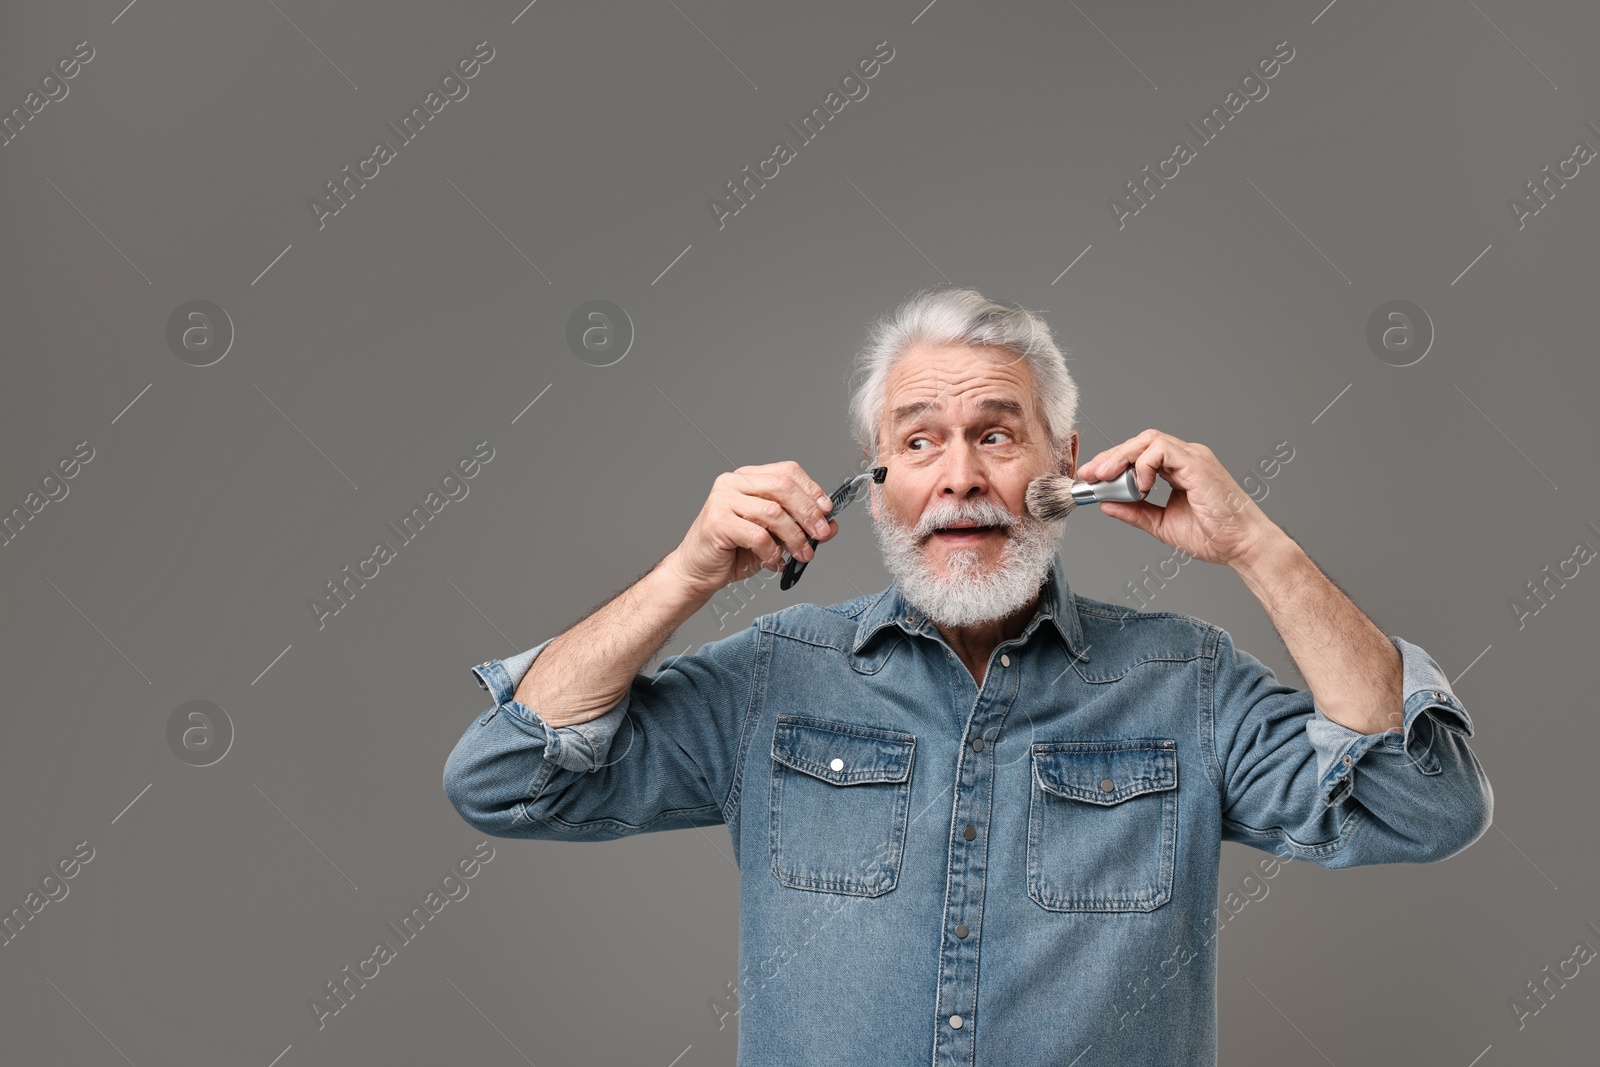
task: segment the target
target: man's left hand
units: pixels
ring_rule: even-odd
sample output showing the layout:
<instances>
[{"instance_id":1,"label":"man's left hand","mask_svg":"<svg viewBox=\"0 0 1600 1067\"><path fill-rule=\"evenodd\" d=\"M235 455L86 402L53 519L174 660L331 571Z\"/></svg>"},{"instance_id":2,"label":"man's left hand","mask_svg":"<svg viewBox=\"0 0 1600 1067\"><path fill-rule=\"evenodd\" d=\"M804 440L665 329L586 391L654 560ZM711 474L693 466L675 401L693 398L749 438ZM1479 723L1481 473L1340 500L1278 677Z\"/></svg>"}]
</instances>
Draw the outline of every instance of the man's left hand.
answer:
<instances>
[{"instance_id":1,"label":"man's left hand","mask_svg":"<svg viewBox=\"0 0 1600 1067\"><path fill-rule=\"evenodd\" d=\"M1186 441L1152 428L1097 455L1080 466L1075 477L1089 482L1115 478L1132 463L1139 490L1148 494L1159 474L1172 488L1165 506L1148 502L1101 502L1102 512L1139 528L1193 558L1209 562L1236 565L1249 562L1283 533L1233 478L1207 446Z\"/></svg>"}]
</instances>

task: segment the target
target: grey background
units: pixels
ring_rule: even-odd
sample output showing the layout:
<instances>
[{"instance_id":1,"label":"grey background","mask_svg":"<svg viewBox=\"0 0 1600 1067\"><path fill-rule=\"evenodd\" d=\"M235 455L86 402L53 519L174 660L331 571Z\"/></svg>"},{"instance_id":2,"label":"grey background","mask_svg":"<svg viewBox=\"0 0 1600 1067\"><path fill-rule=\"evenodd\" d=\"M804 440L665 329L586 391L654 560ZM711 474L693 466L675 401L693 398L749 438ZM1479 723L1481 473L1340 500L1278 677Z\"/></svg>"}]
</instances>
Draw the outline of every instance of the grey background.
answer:
<instances>
[{"instance_id":1,"label":"grey background","mask_svg":"<svg viewBox=\"0 0 1600 1067\"><path fill-rule=\"evenodd\" d=\"M1456 682L1497 797L1495 827L1445 864L1329 871L1293 862L1223 931L1219 1050L1225 1063L1569 1063L1592 1055L1600 979L1589 966L1519 1031L1507 1002L1600 923L1591 773L1597 731L1591 678L1600 580L1588 566L1520 629L1508 601L1594 534L1594 296L1600 192L1591 164L1520 231L1506 202L1600 123L1592 4L1476 2L1290 4L561 2L274 3L7 4L0 41L0 105L9 112L80 39L97 55L0 155L5 353L0 499L8 510L83 439L96 456L0 555L6 626L0 901L9 912L79 840L96 856L0 955L0 1059L7 1063L341 1063L732 1064L737 1040L708 1007L737 973L737 884L725 833L683 829L598 845L503 841L471 886L320 1032L307 1003L480 840L442 796L443 760L485 700L466 669L555 635L675 546L721 470L792 457L830 489L855 469L843 376L867 321L917 288L950 280L1047 313L1081 383L1083 459L1150 426L1211 446L1241 481L1284 440L1295 449L1261 502L1384 629L1423 645ZM469 88L320 231L306 205L482 39L496 51ZM705 203L885 39L896 55L825 131L720 231ZM1106 203L1286 38L1297 55L1149 206L1119 231ZM307 604L482 439L496 458L322 630ZM1150 605L1215 621L1294 684L1303 684L1258 603L1228 570L1193 562ZM1172 552L1136 529L1087 511L1072 517L1062 550L1076 590L1131 604L1123 584ZM806 598L829 604L888 584L861 511L793 594L770 582L724 628ZM1365 346L1367 316L1391 298L1418 303L1438 329L1427 358L1396 369ZM592 298L623 306L638 332L626 359L594 368L565 347L568 314ZM167 316L193 298L226 308L238 335L225 359L196 369L166 347ZM221 705L237 733L225 759L197 769L167 748L168 717L195 698ZM709 605L661 653L670 655L727 633ZM1225 847L1225 891L1263 854Z\"/></svg>"}]
</instances>

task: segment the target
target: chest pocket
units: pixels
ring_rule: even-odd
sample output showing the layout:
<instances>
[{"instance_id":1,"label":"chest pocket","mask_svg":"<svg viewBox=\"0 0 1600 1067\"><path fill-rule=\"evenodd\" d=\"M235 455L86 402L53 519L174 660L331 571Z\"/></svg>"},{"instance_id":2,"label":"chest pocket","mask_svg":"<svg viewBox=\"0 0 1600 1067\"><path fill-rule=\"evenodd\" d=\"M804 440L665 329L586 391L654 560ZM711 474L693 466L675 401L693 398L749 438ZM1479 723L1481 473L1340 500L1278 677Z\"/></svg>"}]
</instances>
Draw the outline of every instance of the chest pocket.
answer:
<instances>
[{"instance_id":1,"label":"chest pocket","mask_svg":"<svg viewBox=\"0 0 1600 1067\"><path fill-rule=\"evenodd\" d=\"M1044 909L1068 912L1150 912L1170 900L1174 876L1178 783L1175 744L1168 739L1132 739L1128 740L1038 743L1032 746L1032 779L1027 852L1027 887L1030 897Z\"/></svg>"},{"instance_id":2,"label":"chest pocket","mask_svg":"<svg viewBox=\"0 0 1600 1067\"><path fill-rule=\"evenodd\" d=\"M912 734L791 715L778 715L775 728L770 802L770 840L773 874L787 887L872 897L888 892L896 886L905 842L915 738Z\"/></svg>"}]
</instances>

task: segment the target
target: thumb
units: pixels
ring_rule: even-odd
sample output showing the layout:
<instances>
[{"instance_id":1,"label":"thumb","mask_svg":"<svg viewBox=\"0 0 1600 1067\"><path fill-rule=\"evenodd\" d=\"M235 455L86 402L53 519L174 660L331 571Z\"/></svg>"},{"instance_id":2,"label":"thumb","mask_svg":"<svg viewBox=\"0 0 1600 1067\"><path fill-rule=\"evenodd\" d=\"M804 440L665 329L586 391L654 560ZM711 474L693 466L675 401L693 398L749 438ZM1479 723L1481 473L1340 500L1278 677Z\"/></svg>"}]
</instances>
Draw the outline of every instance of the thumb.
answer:
<instances>
[{"instance_id":1,"label":"thumb","mask_svg":"<svg viewBox=\"0 0 1600 1067\"><path fill-rule=\"evenodd\" d=\"M1103 513L1140 528L1151 533L1156 519L1153 513L1161 510L1147 501L1133 502L1106 501L1098 503Z\"/></svg>"}]
</instances>

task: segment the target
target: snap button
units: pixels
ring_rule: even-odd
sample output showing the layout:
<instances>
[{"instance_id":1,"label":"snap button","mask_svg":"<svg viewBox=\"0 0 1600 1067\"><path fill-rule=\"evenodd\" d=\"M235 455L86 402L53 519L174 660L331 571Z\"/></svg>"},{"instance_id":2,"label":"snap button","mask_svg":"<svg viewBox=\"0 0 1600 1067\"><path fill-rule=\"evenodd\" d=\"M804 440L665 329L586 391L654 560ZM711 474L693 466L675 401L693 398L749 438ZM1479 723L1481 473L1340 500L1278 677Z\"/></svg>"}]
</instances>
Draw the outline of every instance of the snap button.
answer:
<instances>
[{"instance_id":1,"label":"snap button","mask_svg":"<svg viewBox=\"0 0 1600 1067\"><path fill-rule=\"evenodd\" d=\"M963 1018L958 1014L950 1016L949 1022L952 1028L959 1029L963 1026Z\"/></svg>"},{"instance_id":2,"label":"snap button","mask_svg":"<svg viewBox=\"0 0 1600 1067\"><path fill-rule=\"evenodd\" d=\"M967 937L970 931L966 924L957 924L954 932L958 938L963 938Z\"/></svg>"},{"instance_id":3,"label":"snap button","mask_svg":"<svg viewBox=\"0 0 1600 1067\"><path fill-rule=\"evenodd\" d=\"M1002 654L1001 659L1001 665L1008 668L1011 664L1010 657L1006 654Z\"/></svg>"},{"instance_id":4,"label":"snap button","mask_svg":"<svg viewBox=\"0 0 1600 1067\"><path fill-rule=\"evenodd\" d=\"M906 618L907 623L913 625L917 623L918 619L916 615L908 615Z\"/></svg>"},{"instance_id":5,"label":"snap button","mask_svg":"<svg viewBox=\"0 0 1600 1067\"><path fill-rule=\"evenodd\" d=\"M1115 788L1114 782L1111 779L1107 778L1101 780L1099 784L1100 788L1103 792L1112 792Z\"/></svg>"},{"instance_id":6,"label":"snap button","mask_svg":"<svg viewBox=\"0 0 1600 1067\"><path fill-rule=\"evenodd\" d=\"M968 824L962 831L962 836L969 841L973 840L976 836L976 828Z\"/></svg>"},{"instance_id":7,"label":"snap button","mask_svg":"<svg viewBox=\"0 0 1600 1067\"><path fill-rule=\"evenodd\" d=\"M1352 757L1348 754L1344 754L1341 758L1341 762L1345 767L1351 766L1353 762Z\"/></svg>"},{"instance_id":8,"label":"snap button","mask_svg":"<svg viewBox=\"0 0 1600 1067\"><path fill-rule=\"evenodd\" d=\"M977 737L972 740L971 747L974 752L980 752L983 750L984 744L982 737Z\"/></svg>"},{"instance_id":9,"label":"snap button","mask_svg":"<svg viewBox=\"0 0 1600 1067\"><path fill-rule=\"evenodd\" d=\"M844 767L844 761L840 758L836 757L830 761L830 768L835 771L841 771Z\"/></svg>"}]
</instances>

